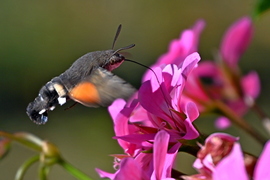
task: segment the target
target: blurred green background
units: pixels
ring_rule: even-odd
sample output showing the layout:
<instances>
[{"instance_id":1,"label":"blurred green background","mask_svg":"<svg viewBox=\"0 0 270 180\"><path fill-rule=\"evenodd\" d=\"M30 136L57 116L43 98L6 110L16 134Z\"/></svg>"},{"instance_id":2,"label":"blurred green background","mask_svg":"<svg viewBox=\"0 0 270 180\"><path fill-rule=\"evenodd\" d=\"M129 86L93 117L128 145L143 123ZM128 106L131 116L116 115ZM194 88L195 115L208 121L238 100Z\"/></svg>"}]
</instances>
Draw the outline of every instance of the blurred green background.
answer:
<instances>
[{"instance_id":1,"label":"blurred green background","mask_svg":"<svg viewBox=\"0 0 270 180\"><path fill-rule=\"evenodd\" d=\"M73 103L68 103L63 107L59 107L49 114L48 124L39 126L31 122L25 113L26 105L36 97L40 88L53 77L57 76L69 67L77 58L90 51L110 49L117 28L119 24L123 25L121 34L116 44L116 49L133 43L137 44L135 48L128 50L131 54L130 58L146 65L151 65L159 56L167 51L168 43L173 39L178 38L181 31L192 26L195 21L201 18L205 20L207 25L201 36L199 51L204 60L212 59L214 53L218 48L223 34L233 22L245 15L250 15L254 7L255 0L236 0L218 1L214 0L202 1L179 0L163 1L159 0L153 1L145 1L141 0L133 1L117 0L113 1L105 0L94 1L88 0L62 0L54 1L8 0L10 1L0 1L0 76L1 83L0 94L0 129L8 132L27 131L56 144L68 161L92 177L99 179L93 168L97 167L113 172L113 158L108 155L123 152L112 138L113 134L112 122L106 108L88 108L78 105L67 111L63 109ZM263 89L258 102L266 111L269 109L268 94L270 90L269 80L270 56L270 14L266 13L262 18L255 22L255 35L249 48L242 58L240 64L244 73L254 69L260 74ZM8 156L0 162L0 179L13 179L16 171L23 162L35 153L15 143L12 150ZM128 81L138 88L145 69L137 65L126 62L113 72ZM261 148L257 143L235 128L230 128L227 132L240 136L245 150L258 154ZM50 174L50 179L55 180L61 179L70 180L75 179L59 166L54 166ZM196 121L200 129L207 133L215 132L213 125L213 118L205 117ZM177 164L184 172L191 173L195 171L190 169L193 159L188 156L181 155ZM25 179L37 179L37 167L33 167L27 174ZM248 119L254 124L259 124L254 114L248 114Z\"/></svg>"}]
</instances>

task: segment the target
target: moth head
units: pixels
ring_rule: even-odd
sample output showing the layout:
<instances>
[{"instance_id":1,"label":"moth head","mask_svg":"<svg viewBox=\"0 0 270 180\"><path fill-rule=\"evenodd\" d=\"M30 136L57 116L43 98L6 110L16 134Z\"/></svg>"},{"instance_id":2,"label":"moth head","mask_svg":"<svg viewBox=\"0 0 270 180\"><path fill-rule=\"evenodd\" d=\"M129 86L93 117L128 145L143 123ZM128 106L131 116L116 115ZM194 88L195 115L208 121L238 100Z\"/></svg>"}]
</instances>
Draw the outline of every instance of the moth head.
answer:
<instances>
[{"instance_id":1,"label":"moth head","mask_svg":"<svg viewBox=\"0 0 270 180\"><path fill-rule=\"evenodd\" d=\"M113 71L111 70L115 69L121 65L125 59L125 57L119 52L123 50L129 49L135 46L135 44L131 44L131 45L117 49L118 50L110 50L108 51L112 51L106 64L104 67L106 69L110 71Z\"/></svg>"}]
</instances>

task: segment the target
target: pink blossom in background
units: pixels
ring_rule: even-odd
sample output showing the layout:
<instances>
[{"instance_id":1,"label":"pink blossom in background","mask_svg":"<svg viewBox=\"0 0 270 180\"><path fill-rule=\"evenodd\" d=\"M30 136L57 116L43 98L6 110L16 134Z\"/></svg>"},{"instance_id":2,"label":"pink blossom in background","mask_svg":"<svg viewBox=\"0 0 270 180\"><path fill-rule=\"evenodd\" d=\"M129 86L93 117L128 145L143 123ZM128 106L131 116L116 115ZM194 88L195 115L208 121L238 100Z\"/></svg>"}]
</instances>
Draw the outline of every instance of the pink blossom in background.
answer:
<instances>
[{"instance_id":1,"label":"pink blossom in background","mask_svg":"<svg viewBox=\"0 0 270 180\"><path fill-rule=\"evenodd\" d=\"M255 167L254 174L254 180L257 180L270 179L270 170L269 172L270 163L269 158L270 160L270 141L268 141L264 147L264 148L259 158Z\"/></svg>"},{"instance_id":2,"label":"pink blossom in background","mask_svg":"<svg viewBox=\"0 0 270 180\"><path fill-rule=\"evenodd\" d=\"M181 34L179 38L180 39L175 39L171 41L168 50L168 52L160 56L155 64L150 67L155 70L156 67L160 67L162 68L167 65L170 64L174 64L181 68L182 64L186 57L192 53L197 52L198 48L199 37L203 29L204 29L205 23L203 20L198 20L192 28L184 30ZM150 77L154 77L153 73L149 70L147 70L143 78L143 82L150 79Z\"/></svg>"},{"instance_id":3,"label":"pink blossom in background","mask_svg":"<svg viewBox=\"0 0 270 180\"><path fill-rule=\"evenodd\" d=\"M231 123L229 119L223 116L220 116L220 117L216 119L215 124L215 126L219 128L220 129L225 129L231 126Z\"/></svg>"},{"instance_id":4,"label":"pink blossom in background","mask_svg":"<svg viewBox=\"0 0 270 180\"><path fill-rule=\"evenodd\" d=\"M239 143L236 143L233 147L233 148L230 154L226 157L217 165L213 174L213 180L219 180L236 179L247 180L249 179L248 176L245 171L244 159L242 151Z\"/></svg>"},{"instance_id":5,"label":"pink blossom in background","mask_svg":"<svg viewBox=\"0 0 270 180\"><path fill-rule=\"evenodd\" d=\"M214 133L207 137L207 138L205 141L205 145L203 146L201 146L201 150L198 152L197 157L198 158L194 164L194 167L199 169L199 167L203 167L203 164L199 164L205 161L204 158L207 158L205 157L210 156L212 160L210 161L214 164L212 165L215 165L225 156L230 152L232 147L235 142L239 140L239 138L235 137L225 133Z\"/></svg>"},{"instance_id":6,"label":"pink blossom in background","mask_svg":"<svg viewBox=\"0 0 270 180\"><path fill-rule=\"evenodd\" d=\"M244 94L244 99L247 105L253 105L253 101L259 96L260 90L260 81L259 76L256 71L252 71L246 75L242 77L241 82L241 87L243 88Z\"/></svg>"},{"instance_id":7,"label":"pink blossom in background","mask_svg":"<svg viewBox=\"0 0 270 180\"><path fill-rule=\"evenodd\" d=\"M195 70L191 74L184 90L184 97L193 100L196 104L201 112L211 112L213 107L213 101L217 100L221 101L231 108L236 113L240 116L243 116L246 112L253 104L254 100L258 97L260 90L260 84L258 75L254 71L244 76L240 76L237 64L242 53L246 50L251 38L253 30L252 22L249 17L243 17L233 24L224 35L220 50L222 63L209 61L201 62ZM221 116L215 123L216 127L220 129L224 129L230 126L230 120L223 116Z\"/></svg>"},{"instance_id":8,"label":"pink blossom in background","mask_svg":"<svg viewBox=\"0 0 270 180\"><path fill-rule=\"evenodd\" d=\"M200 151L198 152L197 157L193 165L197 170L200 174L182 176L186 180L223 180L236 179L247 180L251 179L258 180L266 180L270 179L270 170L269 172L270 162L269 160L270 156L270 141L267 142L256 164L256 160L251 163L255 163L250 166L251 159L244 158L244 155L241 149L240 144L236 141L239 139L224 133L214 133L207 138L204 146L202 146Z\"/></svg>"},{"instance_id":9,"label":"pink blossom in background","mask_svg":"<svg viewBox=\"0 0 270 180\"><path fill-rule=\"evenodd\" d=\"M221 45L221 50L220 50L222 61L230 68L227 69L233 78L238 78L233 76L240 75L234 70L238 70L238 63L239 59L244 52L247 48L249 44L253 34L253 26L251 18L247 17L243 17L234 23L227 31L223 38ZM260 84L258 74L253 71L252 72L240 78L240 82L238 82L240 87L240 96L246 105L245 98L254 99L258 97L260 90ZM238 79L234 79L230 81L235 81ZM221 74L226 77L226 74Z\"/></svg>"},{"instance_id":10,"label":"pink blossom in background","mask_svg":"<svg viewBox=\"0 0 270 180\"><path fill-rule=\"evenodd\" d=\"M193 100L197 105L200 111L203 112L207 111L208 104L211 103L212 98L213 99L220 99L222 95L221 91L223 90L223 82L220 70L216 64L214 62L210 61L202 61L198 66L190 75L185 87L183 95L186 98Z\"/></svg>"},{"instance_id":11,"label":"pink blossom in background","mask_svg":"<svg viewBox=\"0 0 270 180\"><path fill-rule=\"evenodd\" d=\"M170 42L169 48L168 52L160 56L155 64L156 66L171 64L175 64L180 67L186 57L191 54L198 51L199 36L204 28L205 24L206 23L202 20L198 20L192 28L183 31L180 36L179 39L175 39Z\"/></svg>"},{"instance_id":12,"label":"pink blossom in background","mask_svg":"<svg viewBox=\"0 0 270 180\"><path fill-rule=\"evenodd\" d=\"M250 178L247 173L245 167L245 165L244 156L239 143L235 143L232 150L230 154L221 160L217 165L213 174L213 180L221 180L234 179L249 180ZM270 163L269 158L270 160L270 141L268 141L265 146L262 153L257 162L254 171L254 177L252 177L252 179L257 180L266 180L270 179L270 170L269 172Z\"/></svg>"},{"instance_id":13,"label":"pink blossom in background","mask_svg":"<svg viewBox=\"0 0 270 180\"><path fill-rule=\"evenodd\" d=\"M203 179L207 179L211 180L212 175L215 170L216 165L221 161L223 157L227 156L231 151L232 148L234 144L234 143L239 139L228 134L222 133L215 133L211 135L205 140L205 145L201 146L201 150L197 153L197 158L194 163L193 166L199 173L199 174L189 176L185 176L184 179L190 180L194 179L195 180L197 177L197 180Z\"/></svg>"},{"instance_id":14,"label":"pink blossom in background","mask_svg":"<svg viewBox=\"0 0 270 180\"><path fill-rule=\"evenodd\" d=\"M247 17L243 17L234 23L227 31L222 40L220 50L221 48L221 55L222 60L226 62L229 67L233 68L237 67L237 64L240 57L244 52L247 48L251 40L253 33L253 27L251 18Z\"/></svg>"}]
</instances>

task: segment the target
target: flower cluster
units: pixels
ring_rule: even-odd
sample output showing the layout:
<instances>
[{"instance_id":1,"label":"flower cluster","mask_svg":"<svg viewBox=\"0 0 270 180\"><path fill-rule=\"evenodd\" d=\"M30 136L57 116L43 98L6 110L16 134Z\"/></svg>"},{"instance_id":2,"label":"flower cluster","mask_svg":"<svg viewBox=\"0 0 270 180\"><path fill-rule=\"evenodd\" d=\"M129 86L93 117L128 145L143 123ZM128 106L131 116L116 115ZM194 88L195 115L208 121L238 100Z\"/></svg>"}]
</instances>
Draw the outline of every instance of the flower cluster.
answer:
<instances>
[{"instance_id":1,"label":"flower cluster","mask_svg":"<svg viewBox=\"0 0 270 180\"><path fill-rule=\"evenodd\" d=\"M246 49L249 43L253 33L252 21L247 16L239 20L232 25L225 34L221 43L219 54L219 58L216 62L210 61L203 61L192 73L187 84L184 92L185 96L195 101L201 113L212 111L214 111L219 108L216 106L215 102L223 103L238 114L242 116L253 104L255 99L258 97L260 89L260 84L258 74L253 71L243 77L237 64L241 55ZM231 124L226 114L225 114L216 120L216 126L221 129L226 128Z\"/></svg>"},{"instance_id":2,"label":"flower cluster","mask_svg":"<svg viewBox=\"0 0 270 180\"><path fill-rule=\"evenodd\" d=\"M114 155L116 173L109 173L102 170L96 169L101 177L118 180L125 179L144 180L177 179L182 178L195 180L200 179L236 179L225 175L229 165L235 158L239 162L234 165L241 169L238 176L237 171L232 177L246 177L253 177L254 162L249 171L246 171L242 152L237 138L226 134L213 134L206 139L203 146L204 138L193 124L193 121L197 119L200 113L217 113L221 116L217 121L217 127L226 128L233 122L240 126L252 135L256 134L241 118L244 114L253 104L260 91L260 85L258 76L256 72L252 72L242 77L237 62L249 44L253 31L251 18L244 17L233 24L226 33L222 42L217 61L207 61L199 62L201 56L197 53L199 38L205 24L202 20L197 21L193 27L182 32L179 38L170 43L168 52L160 57L157 61L144 75L141 86L137 93L127 102L121 99L117 100L108 108L114 123L115 138L125 153ZM172 175L174 161L179 151L184 151L198 157L193 166L198 170L199 174L189 176L175 170L177 175ZM261 159L270 155L267 151L270 147L269 142L255 168L255 180L259 177L270 178L267 174L257 176L258 172L264 171L267 162ZM255 137L264 143L267 141L257 136Z\"/></svg>"},{"instance_id":3,"label":"flower cluster","mask_svg":"<svg viewBox=\"0 0 270 180\"><path fill-rule=\"evenodd\" d=\"M241 149L240 143L236 141L239 139L227 134L216 133L211 135L206 139L205 144L198 153L197 158L193 165L197 169L199 173L195 175L189 176L183 176L181 177L187 180L221 180L238 179L245 180L252 179L256 180L269 179L270 177L270 173L268 169L270 163L269 159L270 155L270 141L268 141L261 155L258 159L248 154L244 154Z\"/></svg>"},{"instance_id":4,"label":"flower cluster","mask_svg":"<svg viewBox=\"0 0 270 180\"><path fill-rule=\"evenodd\" d=\"M155 69L156 77L154 76L144 82L130 104L126 104L124 100L120 99L116 100L109 108L109 110L114 122L114 128L117 140L127 155L114 155L117 159L116 166L120 160L120 169L114 174L109 174L99 170L98 171L103 177L107 177L114 179L122 174L125 169L130 169L129 165L133 166L140 167L143 175L137 179L148 178L155 175L158 180L161 177L170 177L170 174L174 159L181 145L180 140L189 140L197 138L199 134L192 123L198 116L197 106L192 102L181 103L181 97L182 91L188 75L197 64L200 59L198 53L193 53L183 60L182 66L179 68L175 65L169 64L163 68ZM128 165L123 166L123 163Z\"/></svg>"}]
</instances>

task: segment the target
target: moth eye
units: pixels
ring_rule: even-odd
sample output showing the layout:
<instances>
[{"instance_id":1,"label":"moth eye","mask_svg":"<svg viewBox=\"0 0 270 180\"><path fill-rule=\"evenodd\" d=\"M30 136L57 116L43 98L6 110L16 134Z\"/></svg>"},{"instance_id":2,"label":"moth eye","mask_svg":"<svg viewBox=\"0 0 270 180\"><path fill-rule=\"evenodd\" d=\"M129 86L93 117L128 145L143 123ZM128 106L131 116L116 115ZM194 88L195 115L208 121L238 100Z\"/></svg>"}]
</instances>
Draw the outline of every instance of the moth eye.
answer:
<instances>
[{"instance_id":1,"label":"moth eye","mask_svg":"<svg viewBox=\"0 0 270 180\"><path fill-rule=\"evenodd\" d=\"M111 59L110 63L111 65L115 64L115 60L113 59Z\"/></svg>"}]
</instances>

